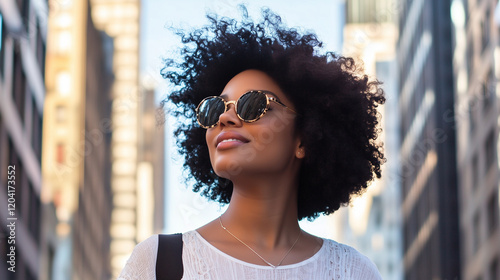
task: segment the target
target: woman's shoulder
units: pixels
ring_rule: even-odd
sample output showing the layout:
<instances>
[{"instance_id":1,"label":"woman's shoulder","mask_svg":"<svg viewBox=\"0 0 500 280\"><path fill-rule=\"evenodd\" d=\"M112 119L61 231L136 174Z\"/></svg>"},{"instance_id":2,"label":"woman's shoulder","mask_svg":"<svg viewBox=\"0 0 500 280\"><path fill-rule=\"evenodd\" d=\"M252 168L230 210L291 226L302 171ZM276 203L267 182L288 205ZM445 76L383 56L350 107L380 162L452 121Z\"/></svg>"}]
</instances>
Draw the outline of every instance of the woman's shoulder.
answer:
<instances>
[{"instance_id":1,"label":"woman's shoulder","mask_svg":"<svg viewBox=\"0 0 500 280\"><path fill-rule=\"evenodd\" d=\"M131 254L119 276L117 280L134 279L154 279L157 277L155 275L156 259L158 247L158 236L159 235L155 234L146 239L135 246Z\"/></svg>"},{"instance_id":2,"label":"woman's shoulder","mask_svg":"<svg viewBox=\"0 0 500 280\"><path fill-rule=\"evenodd\" d=\"M131 257L132 259L132 256L141 257L148 257L151 259L152 256L154 256L154 262L156 262L156 255L158 248L158 242L159 236L158 234L154 234L136 245L132 253Z\"/></svg>"},{"instance_id":3,"label":"woman's shoulder","mask_svg":"<svg viewBox=\"0 0 500 280\"><path fill-rule=\"evenodd\" d=\"M136 245L135 249L140 250L146 250L157 249L158 241L159 234L154 234L149 237ZM154 247L156 248L153 248Z\"/></svg>"},{"instance_id":4,"label":"woman's shoulder","mask_svg":"<svg viewBox=\"0 0 500 280\"><path fill-rule=\"evenodd\" d=\"M338 265L345 268L345 271L350 271L351 279L382 279L382 278L375 264L366 256L353 247L336 241L335 240L323 238L326 254L328 254L328 259L329 259Z\"/></svg>"}]
</instances>

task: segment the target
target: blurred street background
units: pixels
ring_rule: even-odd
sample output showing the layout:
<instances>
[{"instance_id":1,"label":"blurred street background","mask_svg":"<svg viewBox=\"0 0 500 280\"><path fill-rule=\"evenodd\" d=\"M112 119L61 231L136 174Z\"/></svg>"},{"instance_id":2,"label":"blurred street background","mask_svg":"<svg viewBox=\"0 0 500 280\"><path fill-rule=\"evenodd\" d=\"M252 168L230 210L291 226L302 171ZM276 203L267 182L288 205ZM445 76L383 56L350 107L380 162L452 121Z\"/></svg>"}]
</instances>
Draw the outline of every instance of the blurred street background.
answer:
<instances>
[{"instance_id":1,"label":"blurred street background","mask_svg":"<svg viewBox=\"0 0 500 280\"><path fill-rule=\"evenodd\" d=\"M207 23L205 13L210 12L238 19L241 15L238 5L242 1L226 0L0 0L0 279L32 280L93 279L116 279L136 244L153 234L183 232L197 228L220 215L224 208L192 192L172 133L182 120L169 116L169 104L160 110L160 103L172 88L160 76L163 59L175 57L181 41L169 28L199 27ZM250 17L259 21L261 7L267 7L279 14L288 26L316 33L325 44L323 50L350 56L361 62L369 77L383 82L387 101L381 108L381 136L387 160L381 180L375 181L365 194L335 213L312 222L302 221L301 226L311 233L353 246L373 260L385 280L426 280L433 279L500 280L500 274L500 5L498 0L255 0L246 3Z\"/></svg>"}]
</instances>

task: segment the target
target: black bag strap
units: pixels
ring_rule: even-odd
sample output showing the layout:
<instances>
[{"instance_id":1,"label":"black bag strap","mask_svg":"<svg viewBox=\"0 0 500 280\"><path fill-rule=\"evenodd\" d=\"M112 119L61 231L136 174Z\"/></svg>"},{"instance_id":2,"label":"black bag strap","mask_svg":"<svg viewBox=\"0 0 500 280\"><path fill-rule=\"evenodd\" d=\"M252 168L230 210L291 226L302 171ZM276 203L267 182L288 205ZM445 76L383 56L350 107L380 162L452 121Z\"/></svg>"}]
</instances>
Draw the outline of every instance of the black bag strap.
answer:
<instances>
[{"instance_id":1,"label":"black bag strap","mask_svg":"<svg viewBox=\"0 0 500 280\"><path fill-rule=\"evenodd\" d=\"M156 279L161 280L180 280L183 275L182 250L183 245L181 232L176 234L159 234L158 239L158 248L156 266Z\"/></svg>"}]
</instances>

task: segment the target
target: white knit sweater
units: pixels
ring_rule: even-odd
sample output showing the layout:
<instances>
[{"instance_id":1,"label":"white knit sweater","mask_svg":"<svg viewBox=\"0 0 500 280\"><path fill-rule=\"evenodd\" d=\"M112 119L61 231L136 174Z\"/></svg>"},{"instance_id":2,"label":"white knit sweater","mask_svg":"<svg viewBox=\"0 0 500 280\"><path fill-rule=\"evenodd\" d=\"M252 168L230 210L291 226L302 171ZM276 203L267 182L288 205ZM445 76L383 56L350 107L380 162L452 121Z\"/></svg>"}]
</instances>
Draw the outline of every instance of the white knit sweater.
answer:
<instances>
[{"instance_id":1,"label":"white knit sweater","mask_svg":"<svg viewBox=\"0 0 500 280\"><path fill-rule=\"evenodd\" d=\"M377 280L382 279L375 265L366 257L353 248L328 239L323 239L323 245L315 255L301 262L289 265L285 265L274 268L268 266L252 264L239 260L224 253L209 243L196 231L190 231L183 234L183 250L182 255L184 270L183 279L211 279L215 280L228 279L254 279L261 280L274 279L293 280L297 279L332 280L350 279L355 280ZM129 280L133 279L150 280L156 280L155 268L158 245L158 235L153 235L136 246L117 280Z\"/></svg>"}]
</instances>

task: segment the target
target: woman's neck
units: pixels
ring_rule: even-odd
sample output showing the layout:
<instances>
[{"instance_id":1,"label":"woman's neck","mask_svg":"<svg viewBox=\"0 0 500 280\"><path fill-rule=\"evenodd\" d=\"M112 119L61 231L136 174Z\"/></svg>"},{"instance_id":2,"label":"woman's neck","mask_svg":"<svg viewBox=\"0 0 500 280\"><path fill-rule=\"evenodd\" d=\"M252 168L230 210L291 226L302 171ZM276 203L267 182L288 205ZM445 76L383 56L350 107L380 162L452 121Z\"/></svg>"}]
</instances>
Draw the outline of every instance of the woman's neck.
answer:
<instances>
[{"instance_id":1,"label":"woman's neck","mask_svg":"<svg viewBox=\"0 0 500 280\"><path fill-rule=\"evenodd\" d=\"M221 216L221 220L226 228L241 239L254 242L259 246L265 247L271 249L288 244L296 239L297 235L300 231L297 218L297 184L288 180L273 179L259 180L246 178L245 180L238 180L234 182L233 191L230 204L226 212Z\"/></svg>"}]
</instances>

